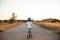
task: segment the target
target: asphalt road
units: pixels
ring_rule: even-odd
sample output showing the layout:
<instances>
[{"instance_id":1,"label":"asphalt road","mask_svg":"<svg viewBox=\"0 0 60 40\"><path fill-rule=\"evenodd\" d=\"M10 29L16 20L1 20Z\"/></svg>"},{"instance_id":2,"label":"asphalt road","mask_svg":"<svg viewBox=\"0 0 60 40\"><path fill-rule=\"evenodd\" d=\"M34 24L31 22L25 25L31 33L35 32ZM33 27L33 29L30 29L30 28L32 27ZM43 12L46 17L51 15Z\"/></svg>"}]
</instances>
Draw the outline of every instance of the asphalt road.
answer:
<instances>
[{"instance_id":1,"label":"asphalt road","mask_svg":"<svg viewBox=\"0 0 60 40\"><path fill-rule=\"evenodd\" d=\"M52 31L50 30L45 29L40 26L33 24L32 29L33 38L31 39L27 39L27 28L25 23L21 25L19 25L15 28L13 28L4 32L1 32L0 35L0 40L58 40L58 35Z\"/></svg>"}]
</instances>

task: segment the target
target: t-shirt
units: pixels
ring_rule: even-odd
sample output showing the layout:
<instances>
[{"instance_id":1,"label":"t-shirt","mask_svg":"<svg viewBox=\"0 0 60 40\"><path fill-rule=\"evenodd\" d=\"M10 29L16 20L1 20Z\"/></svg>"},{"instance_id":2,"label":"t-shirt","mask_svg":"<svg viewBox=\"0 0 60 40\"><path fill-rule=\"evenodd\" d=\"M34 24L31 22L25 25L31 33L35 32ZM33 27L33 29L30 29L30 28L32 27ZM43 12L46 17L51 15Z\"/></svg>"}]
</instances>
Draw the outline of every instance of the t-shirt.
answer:
<instances>
[{"instance_id":1,"label":"t-shirt","mask_svg":"<svg viewBox=\"0 0 60 40\"><path fill-rule=\"evenodd\" d=\"M27 24L27 28L32 28L32 22L29 21L25 24Z\"/></svg>"}]
</instances>

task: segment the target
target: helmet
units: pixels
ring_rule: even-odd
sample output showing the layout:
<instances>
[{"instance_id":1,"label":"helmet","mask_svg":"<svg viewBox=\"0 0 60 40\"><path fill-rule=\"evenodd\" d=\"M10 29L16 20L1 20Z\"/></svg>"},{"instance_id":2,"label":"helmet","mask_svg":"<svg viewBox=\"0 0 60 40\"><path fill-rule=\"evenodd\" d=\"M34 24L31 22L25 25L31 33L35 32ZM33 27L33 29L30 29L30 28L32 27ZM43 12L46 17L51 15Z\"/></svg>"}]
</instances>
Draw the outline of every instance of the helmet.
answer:
<instances>
[{"instance_id":1,"label":"helmet","mask_svg":"<svg viewBox=\"0 0 60 40\"><path fill-rule=\"evenodd\" d=\"M28 21L31 21L31 18L29 16Z\"/></svg>"}]
</instances>

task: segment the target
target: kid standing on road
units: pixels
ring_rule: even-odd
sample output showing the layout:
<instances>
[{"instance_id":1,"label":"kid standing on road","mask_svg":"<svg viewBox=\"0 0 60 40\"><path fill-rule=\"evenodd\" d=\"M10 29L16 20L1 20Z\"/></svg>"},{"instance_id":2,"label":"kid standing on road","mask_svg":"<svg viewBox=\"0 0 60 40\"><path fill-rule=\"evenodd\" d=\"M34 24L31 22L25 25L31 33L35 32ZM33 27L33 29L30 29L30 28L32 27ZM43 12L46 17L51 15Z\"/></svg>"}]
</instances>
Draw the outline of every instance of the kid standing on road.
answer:
<instances>
[{"instance_id":1,"label":"kid standing on road","mask_svg":"<svg viewBox=\"0 0 60 40\"><path fill-rule=\"evenodd\" d=\"M27 35L28 39L32 38L32 25L31 18L28 18L26 25L27 25L28 34Z\"/></svg>"}]
</instances>

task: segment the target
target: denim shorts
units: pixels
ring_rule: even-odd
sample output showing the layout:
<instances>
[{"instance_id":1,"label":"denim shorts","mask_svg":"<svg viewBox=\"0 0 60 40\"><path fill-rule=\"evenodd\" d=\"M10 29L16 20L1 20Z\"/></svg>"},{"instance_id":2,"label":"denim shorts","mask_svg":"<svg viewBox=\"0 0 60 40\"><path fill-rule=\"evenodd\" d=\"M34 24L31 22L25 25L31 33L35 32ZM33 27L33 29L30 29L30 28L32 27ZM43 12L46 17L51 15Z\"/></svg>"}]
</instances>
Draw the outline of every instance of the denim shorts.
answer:
<instances>
[{"instance_id":1,"label":"denim shorts","mask_svg":"<svg viewBox=\"0 0 60 40\"><path fill-rule=\"evenodd\" d=\"M31 33L32 33L32 28L27 28L28 32Z\"/></svg>"}]
</instances>

